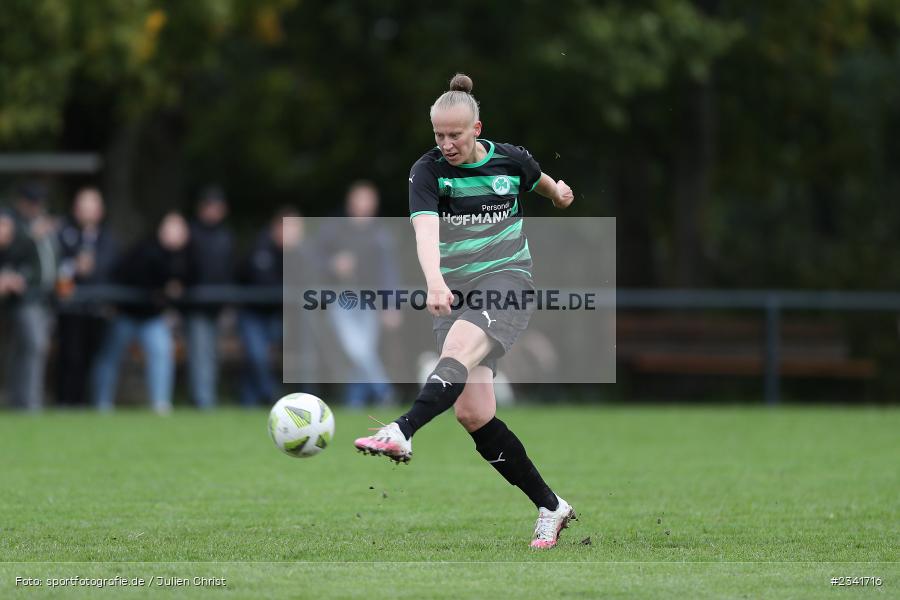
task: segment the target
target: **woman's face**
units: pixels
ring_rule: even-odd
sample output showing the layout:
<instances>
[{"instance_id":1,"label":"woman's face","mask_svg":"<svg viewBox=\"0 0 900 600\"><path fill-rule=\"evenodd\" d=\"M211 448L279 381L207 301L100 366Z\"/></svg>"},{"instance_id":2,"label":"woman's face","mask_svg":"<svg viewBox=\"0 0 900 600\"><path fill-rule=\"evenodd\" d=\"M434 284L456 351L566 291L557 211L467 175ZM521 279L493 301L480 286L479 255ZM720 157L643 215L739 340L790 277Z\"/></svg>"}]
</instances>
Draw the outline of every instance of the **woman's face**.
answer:
<instances>
[{"instance_id":1,"label":"woman's face","mask_svg":"<svg viewBox=\"0 0 900 600\"><path fill-rule=\"evenodd\" d=\"M453 166L462 164L476 162L476 141L481 132L482 123L473 119L472 112L464 105L459 104L450 108L436 111L433 116L432 121L436 143L445 159Z\"/></svg>"},{"instance_id":2,"label":"woman's face","mask_svg":"<svg viewBox=\"0 0 900 600\"><path fill-rule=\"evenodd\" d=\"M92 188L88 188L80 191L76 197L73 212L75 219L79 225L85 227L96 226L102 221L104 214L104 207L102 197L98 191Z\"/></svg>"},{"instance_id":3,"label":"woman's face","mask_svg":"<svg viewBox=\"0 0 900 600\"><path fill-rule=\"evenodd\" d=\"M271 238L277 247L284 249L291 249L297 246L302 240L304 236L305 225L302 217L298 215L277 218L272 221L270 229Z\"/></svg>"},{"instance_id":4,"label":"woman's face","mask_svg":"<svg viewBox=\"0 0 900 600\"><path fill-rule=\"evenodd\" d=\"M162 247L169 251L178 251L184 248L188 242L190 234L188 226L185 220L180 214L174 213L169 213L163 219L158 229L158 238Z\"/></svg>"}]
</instances>

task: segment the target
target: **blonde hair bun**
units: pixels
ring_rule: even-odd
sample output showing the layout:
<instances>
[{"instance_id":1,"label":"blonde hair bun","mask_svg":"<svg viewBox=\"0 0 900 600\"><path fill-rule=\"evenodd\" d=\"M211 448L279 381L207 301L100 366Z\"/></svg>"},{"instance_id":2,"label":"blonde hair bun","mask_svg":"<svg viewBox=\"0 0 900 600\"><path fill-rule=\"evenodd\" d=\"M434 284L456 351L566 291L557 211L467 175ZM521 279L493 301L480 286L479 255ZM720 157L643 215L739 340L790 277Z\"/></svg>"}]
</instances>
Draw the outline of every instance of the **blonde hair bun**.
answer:
<instances>
[{"instance_id":1,"label":"blonde hair bun","mask_svg":"<svg viewBox=\"0 0 900 600\"><path fill-rule=\"evenodd\" d=\"M454 76L450 82L450 89L442 94L434 103L431 107L430 112L430 116L433 122L435 114L439 111L451 109L458 105L462 105L466 106L472 115L472 121L473 123L479 119L479 108L478 103L471 92L473 88L473 83L471 78L464 74L459 73Z\"/></svg>"},{"instance_id":2,"label":"blonde hair bun","mask_svg":"<svg viewBox=\"0 0 900 600\"><path fill-rule=\"evenodd\" d=\"M472 79L467 75L458 72L450 81L450 91L461 91L467 93L471 93L474 86Z\"/></svg>"}]
</instances>

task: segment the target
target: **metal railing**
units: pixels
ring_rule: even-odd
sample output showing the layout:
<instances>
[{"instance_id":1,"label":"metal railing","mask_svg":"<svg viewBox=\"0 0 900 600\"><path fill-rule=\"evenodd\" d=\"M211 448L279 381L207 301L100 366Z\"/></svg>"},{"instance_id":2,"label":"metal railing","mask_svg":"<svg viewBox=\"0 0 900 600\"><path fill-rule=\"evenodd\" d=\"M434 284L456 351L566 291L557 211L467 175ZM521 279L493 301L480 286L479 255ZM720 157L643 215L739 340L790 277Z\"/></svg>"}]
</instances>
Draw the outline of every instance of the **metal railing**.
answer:
<instances>
[{"instance_id":1,"label":"metal railing","mask_svg":"<svg viewBox=\"0 0 900 600\"><path fill-rule=\"evenodd\" d=\"M837 311L900 312L900 293L855 291L732 290L658 289L654 290L623 289L616 292L617 307L672 309L742 309L763 311L765 315L764 373L764 400L771 405L779 403L781 398L781 324L783 310L824 310Z\"/></svg>"},{"instance_id":2,"label":"metal railing","mask_svg":"<svg viewBox=\"0 0 900 600\"><path fill-rule=\"evenodd\" d=\"M776 405L781 400L781 374L782 312L792 310L814 311L818 310L839 311L900 312L900 293L863 291L727 290L674 289L618 289L613 293L609 290L598 290L601 302L612 303L618 308L646 309L733 310L750 310L763 312L765 316L765 331L763 381L765 402ZM187 307L198 304L213 303L248 305L274 305L282 303L282 286L256 287L225 285L221 286L199 286L188 289L176 304ZM140 290L114 285L80 286L63 304L90 302L146 303L146 294Z\"/></svg>"},{"instance_id":3,"label":"metal railing","mask_svg":"<svg viewBox=\"0 0 900 600\"><path fill-rule=\"evenodd\" d=\"M19 175L25 173L87 174L97 173L103 166L103 160L100 154L96 153L84 152L86 153L0 153L0 173Z\"/></svg>"}]
</instances>

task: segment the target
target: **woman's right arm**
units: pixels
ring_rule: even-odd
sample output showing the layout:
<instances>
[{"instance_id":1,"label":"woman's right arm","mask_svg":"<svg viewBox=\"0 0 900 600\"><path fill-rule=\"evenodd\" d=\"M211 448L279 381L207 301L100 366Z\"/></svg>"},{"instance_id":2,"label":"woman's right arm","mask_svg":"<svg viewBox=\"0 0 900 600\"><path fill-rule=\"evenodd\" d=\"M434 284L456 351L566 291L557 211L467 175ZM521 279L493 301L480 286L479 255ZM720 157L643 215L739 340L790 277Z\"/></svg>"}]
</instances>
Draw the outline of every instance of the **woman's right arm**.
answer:
<instances>
[{"instance_id":1,"label":"woman's right arm","mask_svg":"<svg viewBox=\"0 0 900 600\"><path fill-rule=\"evenodd\" d=\"M439 230L440 225L439 216L431 214L422 214L414 217L412 221L416 236L417 253L419 262L423 272L428 290L427 306L430 313L436 316L440 315L444 316L449 315L453 296L445 282L440 270Z\"/></svg>"}]
</instances>

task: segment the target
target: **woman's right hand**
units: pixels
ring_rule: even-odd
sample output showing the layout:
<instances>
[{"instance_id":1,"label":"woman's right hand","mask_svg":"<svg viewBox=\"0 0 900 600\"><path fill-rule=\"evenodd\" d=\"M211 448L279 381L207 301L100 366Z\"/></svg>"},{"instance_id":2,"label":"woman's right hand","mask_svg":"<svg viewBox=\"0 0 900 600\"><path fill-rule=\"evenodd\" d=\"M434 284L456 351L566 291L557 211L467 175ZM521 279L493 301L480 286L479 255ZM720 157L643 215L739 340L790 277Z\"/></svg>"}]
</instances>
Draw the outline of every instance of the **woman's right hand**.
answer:
<instances>
[{"instance_id":1,"label":"woman's right hand","mask_svg":"<svg viewBox=\"0 0 900 600\"><path fill-rule=\"evenodd\" d=\"M451 312L451 306L453 302L453 295L451 291L443 281L428 285L427 309L434 316L448 316Z\"/></svg>"}]
</instances>

